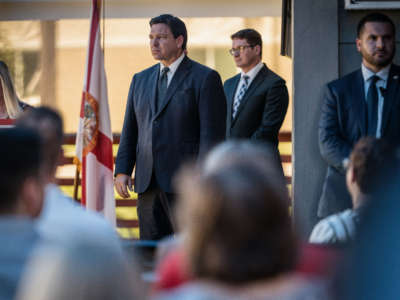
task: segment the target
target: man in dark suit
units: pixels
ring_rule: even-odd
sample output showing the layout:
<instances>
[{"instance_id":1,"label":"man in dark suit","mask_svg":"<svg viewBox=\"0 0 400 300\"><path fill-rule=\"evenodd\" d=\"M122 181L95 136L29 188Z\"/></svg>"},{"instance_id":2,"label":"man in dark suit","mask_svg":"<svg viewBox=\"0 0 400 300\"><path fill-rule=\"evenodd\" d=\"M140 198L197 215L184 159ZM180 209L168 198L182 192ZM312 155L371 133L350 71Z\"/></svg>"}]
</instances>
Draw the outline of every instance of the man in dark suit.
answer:
<instances>
[{"instance_id":1,"label":"man in dark suit","mask_svg":"<svg viewBox=\"0 0 400 300\"><path fill-rule=\"evenodd\" d=\"M253 29L244 29L235 33L231 36L232 42L232 48L229 52L234 58L237 67L241 68L241 73L227 80L224 85L224 89L227 100L227 116L226 135L228 139L250 139L256 142L266 142L271 144L276 151L277 160L280 164L280 158L278 148L278 134L285 117L288 105L288 93L284 80L272 71L261 61L262 55L262 39L260 34Z\"/></svg>"},{"instance_id":2,"label":"man in dark suit","mask_svg":"<svg viewBox=\"0 0 400 300\"><path fill-rule=\"evenodd\" d=\"M133 76L129 92L125 117L118 154L116 159L115 184L118 193L123 197L130 197L127 189L132 187L131 174L135 165L135 190L138 194L138 211L140 234L141 239L157 240L174 232L174 220L170 211L174 201L174 196L171 180L178 168L187 160L202 157L212 147L224 139L225 131L226 102L220 77L217 72L189 59L186 55L187 32L185 25L179 18L169 15L162 15L151 19L150 46L153 57L161 62Z\"/></svg>"},{"instance_id":3,"label":"man in dark suit","mask_svg":"<svg viewBox=\"0 0 400 300\"><path fill-rule=\"evenodd\" d=\"M362 57L362 65L360 69L328 84L325 88L319 130L319 142L321 154L328 164L328 168L318 209L318 217L324 217L351 207L351 199L346 189L345 180L345 168L352 148L362 136L373 136L379 138L384 138L395 145L399 144L400 138L400 67L392 63L395 52L395 26L391 19L381 13L373 13L364 17L358 24L356 46Z\"/></svg>"}]
</instances>

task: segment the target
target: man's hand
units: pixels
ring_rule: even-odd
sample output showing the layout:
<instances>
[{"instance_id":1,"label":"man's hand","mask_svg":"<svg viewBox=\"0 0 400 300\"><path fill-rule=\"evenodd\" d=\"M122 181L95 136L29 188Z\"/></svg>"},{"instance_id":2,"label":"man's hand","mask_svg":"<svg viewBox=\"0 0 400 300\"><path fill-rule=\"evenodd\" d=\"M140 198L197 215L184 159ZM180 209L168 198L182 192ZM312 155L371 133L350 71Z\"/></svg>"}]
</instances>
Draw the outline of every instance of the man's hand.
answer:
<instances>
[{"instance_id":1,"label":"man's hand","mask_svg":"<svg viewBox=\"0 0 400 300\"><path fill-rule=\"evenodd\" d=\"M114 184L118 194L122 197L125 198L129 198L130 196L129 191L128 193L127 186L130 191L133 191L132 186L132 181L131 177L125 174L117 174L117 175L114 180Z\"/></svg>"}]
</instances>

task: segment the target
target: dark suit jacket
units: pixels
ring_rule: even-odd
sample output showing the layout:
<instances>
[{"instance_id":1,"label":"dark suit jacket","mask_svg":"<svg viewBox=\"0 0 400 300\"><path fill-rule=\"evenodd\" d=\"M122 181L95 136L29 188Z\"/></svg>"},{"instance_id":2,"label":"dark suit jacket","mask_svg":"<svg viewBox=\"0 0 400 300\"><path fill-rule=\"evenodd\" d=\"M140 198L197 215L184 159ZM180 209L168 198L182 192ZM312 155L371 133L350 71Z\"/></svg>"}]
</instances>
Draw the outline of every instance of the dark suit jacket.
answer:
<instances>
[{"instance_id":1,"label":"dark suit jacket","mask_svg":"<svg viewBox=\"0 0 400 300\"><path fill-rule=\"evenodd\" d=\"M366 135L367 131L366 124L366 107L364 87L364 82L361 69L349 74L342 78L329 83L325 86L323 99L323 103L319 128L319 142L321 154L327 163L328 168L318 209L318 216L323 217L351 207L351 200L345 184L345 171L342 164L343 160L349 156L353 147L360 138ZM384 104L382 120L382 138L396 145L400 142L400 66L392 65L389 74L387 88L384 97Z\"/></svg>"},{"instance_id":2,"label":"dark suit jacket","mask_svg":"<svg viewBox=\"0 0 400 300\"><path fill-rule=\"evenodd\" d=\"M227 80L224 85L224 89L227 100L227 113L226 134L227 138L249 138L256 141L261 141L271 143L277 148L279 131L286 115L288 104L288 93L284 80L276 74L267 68L264 63L263 67L259 72L251 83L240 103L235 119L232 120L232 109L235 93L240 80L240 74L237 75Z\"/></svg>"},{"instance_id":3,"label":"dark suit jacket","mask_svg":"<svg viewBox=\"0 0 400 300\"><path fill-rule=\"evenodd\" d=\"M157 64L135 75L132 80L129 92L123 128L117 157L115 174L131 174L135 165L135 192L140 193L145 192L149 186L153 170L159 187L166 192L173 192L171 185L171 179L183 162L193 158L202 157L211 147L224 140L225 130L226 102L220 77L217 72L185 57L178 68L168 87L166 97L156 113L155 111L156 91L160 65Z\"/></svg>"}]
</instances>

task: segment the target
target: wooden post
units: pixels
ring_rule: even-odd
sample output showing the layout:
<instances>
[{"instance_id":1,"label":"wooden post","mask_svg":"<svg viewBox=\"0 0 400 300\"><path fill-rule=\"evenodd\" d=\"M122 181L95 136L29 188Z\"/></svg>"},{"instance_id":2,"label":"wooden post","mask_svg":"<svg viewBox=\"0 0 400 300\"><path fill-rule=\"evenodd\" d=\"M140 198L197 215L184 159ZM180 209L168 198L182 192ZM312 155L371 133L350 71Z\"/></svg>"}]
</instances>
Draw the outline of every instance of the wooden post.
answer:
<instances>
[{"instance_id":1,"label":"wooden post","mask_svg":"<svg viewBox=\"0 0 400 300\"><path fill-rule=\"evenodd\" d=\"M46 105L57 109L56 92L56 26L56 22L51 20L52 21L42 21L40 22L42 45L41 52L41 67L42 71L41 74L40 85L41 105Z\"/></svg>"}]
</instances>

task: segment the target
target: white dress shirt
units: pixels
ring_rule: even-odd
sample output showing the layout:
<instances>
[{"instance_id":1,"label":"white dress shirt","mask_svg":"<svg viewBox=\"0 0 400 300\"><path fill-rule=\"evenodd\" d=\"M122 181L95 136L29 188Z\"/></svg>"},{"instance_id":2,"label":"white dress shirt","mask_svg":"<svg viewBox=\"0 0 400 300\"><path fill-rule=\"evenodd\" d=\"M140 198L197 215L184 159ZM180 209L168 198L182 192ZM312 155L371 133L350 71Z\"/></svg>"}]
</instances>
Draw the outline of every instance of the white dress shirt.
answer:
<instances>
[{"instance_id":1,"label":"white dress shirt","mask_svg":"<svg viewBox=\"0 0 400 300\"><path fill-rule=\"evenodd\" d=\"M249 77L247 86L249 87L251 83L255 78L264 65L261 61L249 71L247 73L241 72L241 78L238 85L237 86L234 99L236 99L237 95L239 92L240 88L243 84L244 82L244 78L242 78L246 75Z\"/></svg>"},{"instance_id":2,"label":"white dress shirt","mask_svg":"<svg viewBox=\"0 0 400 300\"><path fill-rule=\"evenodd\" d=\"M176 71L183 60L185 56L185 53L182 53L180 57L173 62L169 67L168 65L169 70L167 73L167 87L168 87ZM162 73L162 71L165 67L160 61L160 76Z\"/></svg>"}]
</instances>

